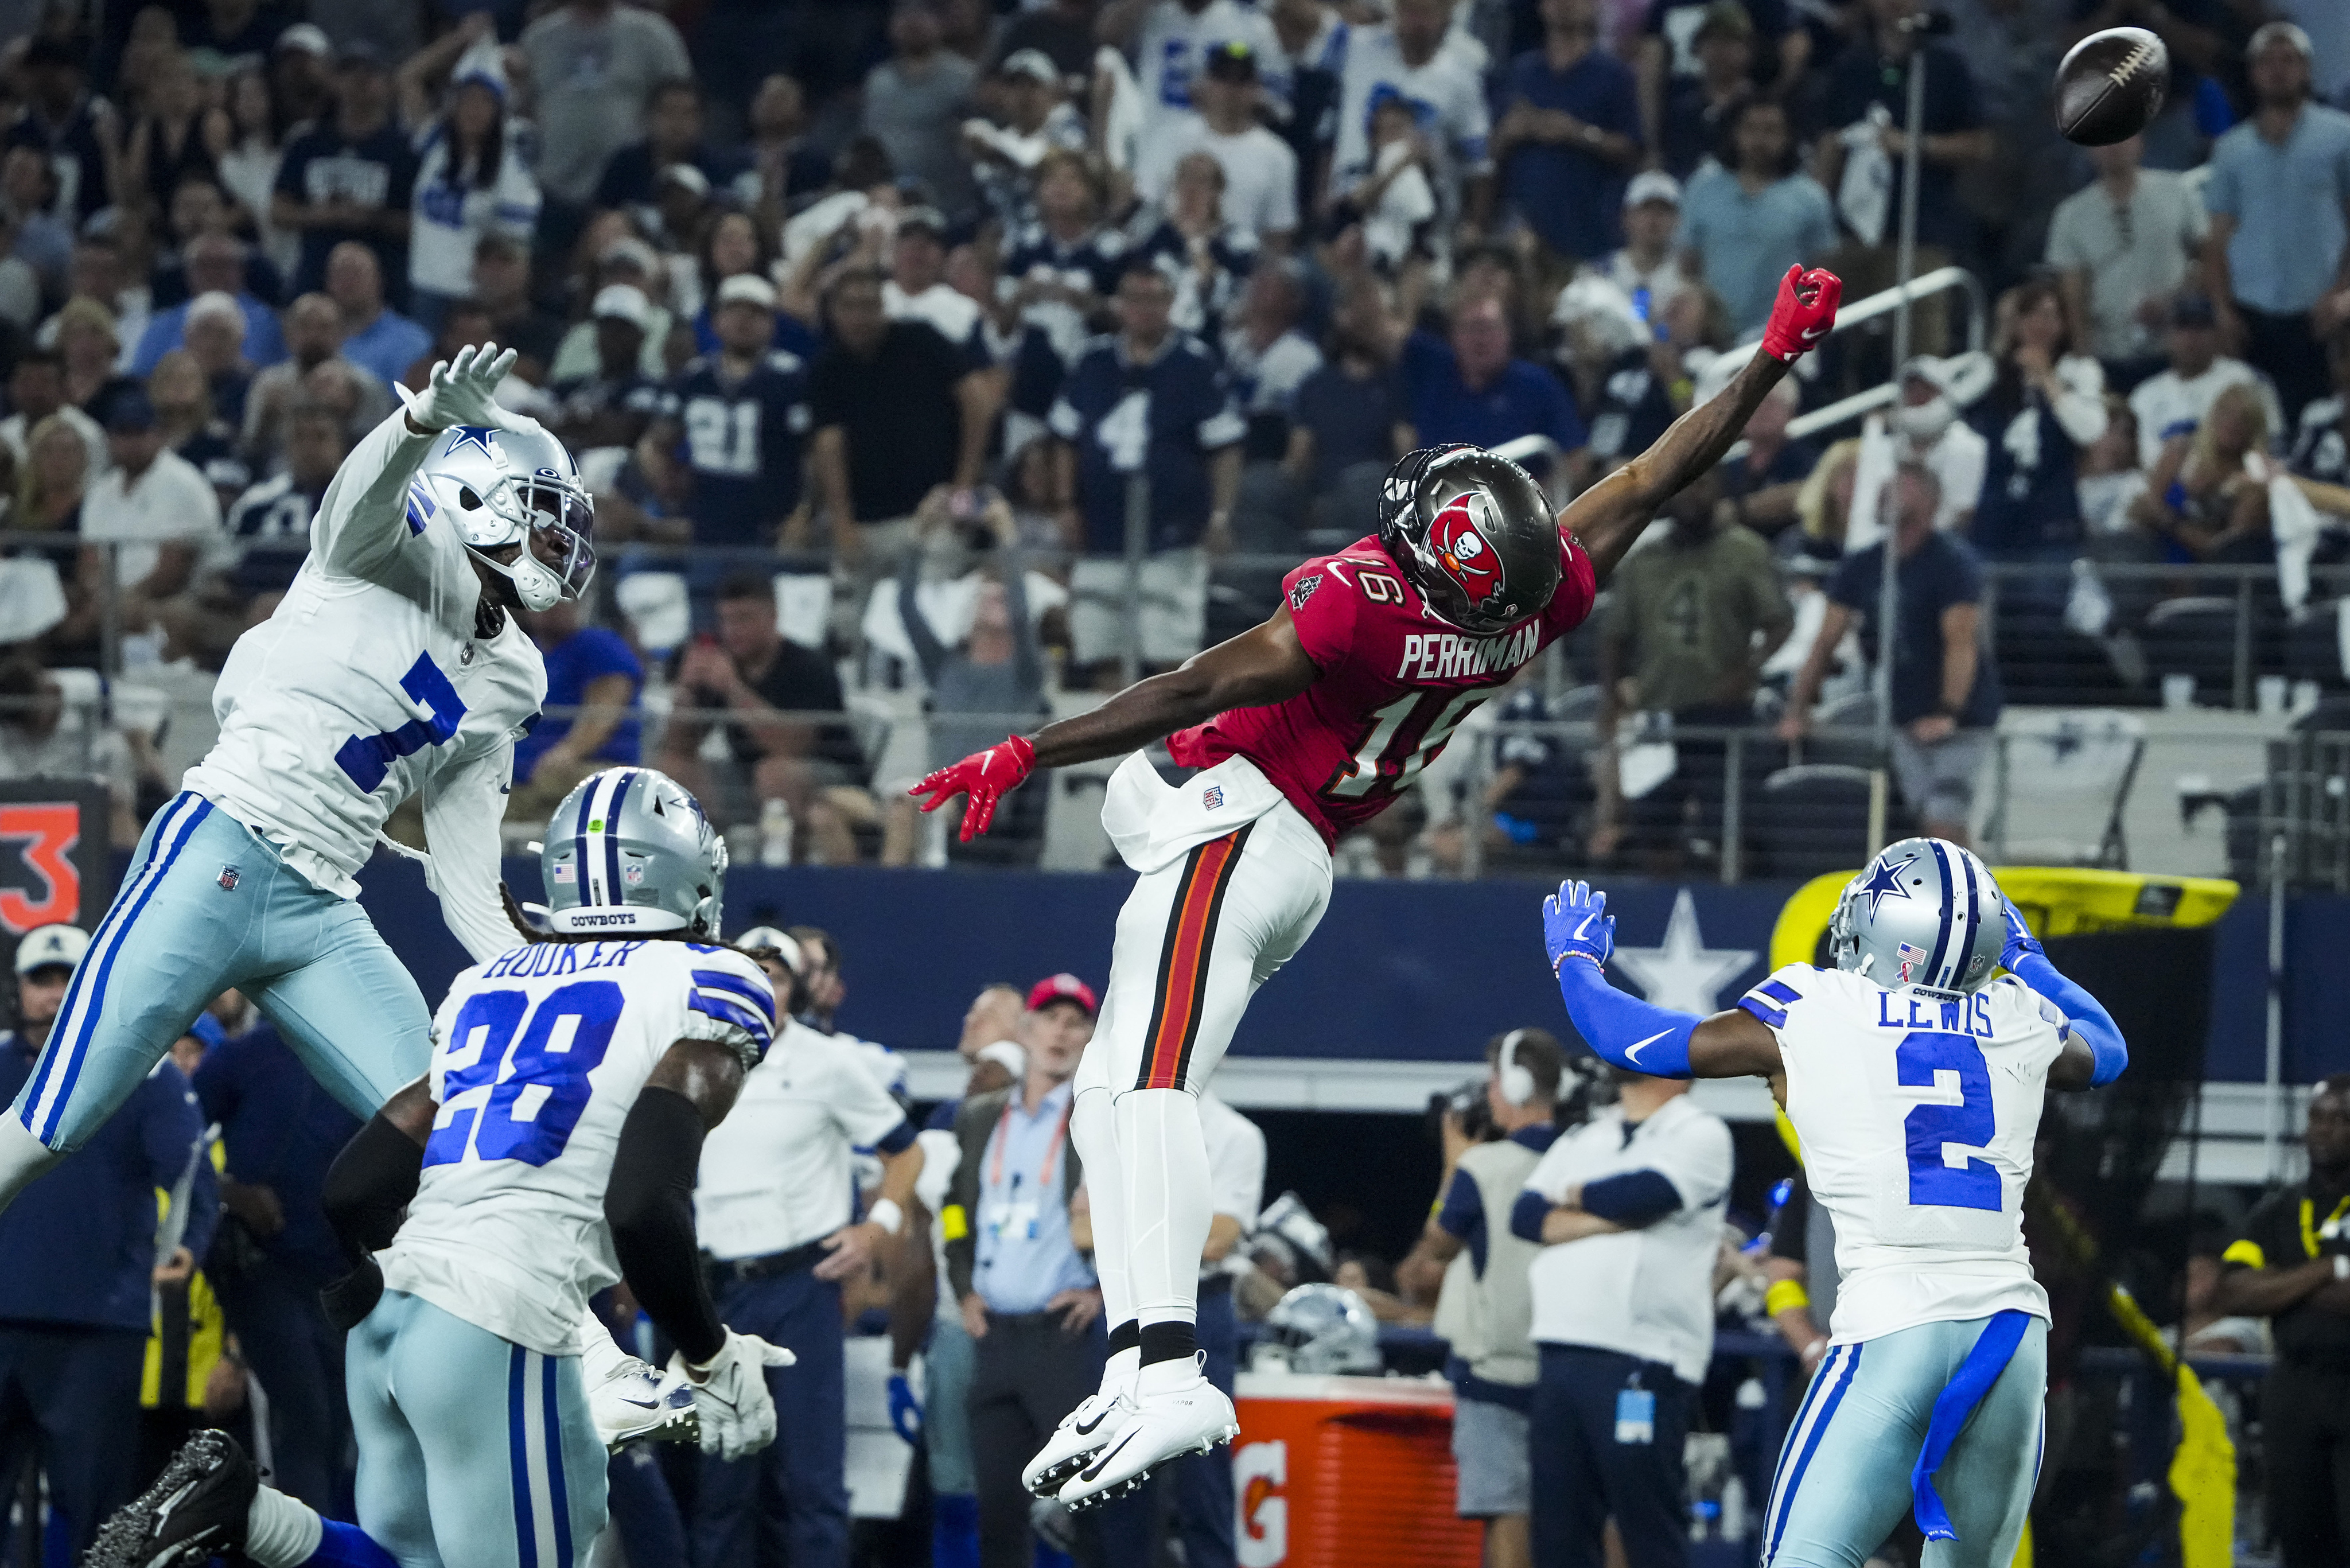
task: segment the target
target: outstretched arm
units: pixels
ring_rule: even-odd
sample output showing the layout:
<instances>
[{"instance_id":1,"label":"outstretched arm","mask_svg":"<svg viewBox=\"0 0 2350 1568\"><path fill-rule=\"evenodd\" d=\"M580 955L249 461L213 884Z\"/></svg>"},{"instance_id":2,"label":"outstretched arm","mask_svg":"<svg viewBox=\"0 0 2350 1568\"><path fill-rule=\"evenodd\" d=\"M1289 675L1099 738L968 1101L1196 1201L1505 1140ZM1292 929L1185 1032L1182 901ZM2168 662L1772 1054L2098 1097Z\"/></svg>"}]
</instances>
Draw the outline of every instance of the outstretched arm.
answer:
<instances>
[{"instance_id":1,"label":"outstretched arm","mask_svg":"<svg viewBox=\"0 0 2350 1568\"><path fill-rule=\"evenodd\" d=\"M1772 1075L1784 1070L1776 1036L1758 1017L1735 1007L1705 1018L1654 1005L1610 986L1603 968L1613 946L1614 919L1605 912L1605 895L1571 880L1543 903L1545 943L1565 1004L1579 1033L1596 1054L1618 1068L1649 1076L1682 1078Z\"/></svg>"},{"instance_id":2,"label":"outstretched arm","mask_svg":"<svg viewBox=\"0 0 2350 1568\"><path fill-rule=\"evenodd\" d=\"M961 794L972 797L960 834L965 843L987 829L998 800L1039 766L1053 767L1120 755L1232 709L1280 702L1305 691L1319 673L1298 637L1285 604L1263 624L1191 658L1177 670L1139 681L1115 695L1098 709L1046 725L1032 740L1018 736L931 774L909 792L924 798L921 809L931 812Z\"/></svg>"},{"instance_id":3,"label":"outstretched arm","mask_svg":"<svg viewBox=\"0 0 2350 1568\"><path fill-rule=\"evenodd\" d=\"M1795 359L1817 343L1832 327L1843 285L1833 273L1794 265L1783 281L1760 348L1719 396L1682 415L1647 450L1589 488L1559 514L1560 527L1574 535L1592 559L1598 582L1604 585L1636 537L1669 498L1712 467L1739 438L1754 410Z\"/></svg>"},{"instance_id":4,"label":"outstretched arm","mask_svg":"<svg viewBox=\"0 0 2350 1568\"><path fill-rule=\"evenodd\" d=\"M2047 1076L2051 1086L2062 1089L2099 1087L2116 1080L2127 1067L2126 1042L2108 1011L2085 989L2057 971L2010 899L2004 909L2008 937L2001 963L2065 1015L2067 1026L2065 1044Z\"/></svg>"}]
</instances>

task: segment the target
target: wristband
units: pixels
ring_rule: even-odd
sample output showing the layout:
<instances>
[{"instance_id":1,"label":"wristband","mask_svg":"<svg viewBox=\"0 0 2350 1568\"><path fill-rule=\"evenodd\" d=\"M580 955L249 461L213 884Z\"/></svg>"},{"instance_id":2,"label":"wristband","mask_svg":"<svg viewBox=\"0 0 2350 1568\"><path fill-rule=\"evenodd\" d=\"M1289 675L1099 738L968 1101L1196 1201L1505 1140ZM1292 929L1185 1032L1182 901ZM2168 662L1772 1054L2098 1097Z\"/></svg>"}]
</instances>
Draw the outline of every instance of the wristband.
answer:
<instances>
[{"instance_id":1,"label":"wristband","mask_svg":"<svg viewBox=\"0 0 2350 1568\"><path fill-rule=\"evenodd\" d=\"M1773 1283L1767 1290L1764 1303L1766 1313L1774 1317L1784 1311L1808 1308L1810 1301L1804 1282L1791 1279L1784 1279Z\"/></svg>"},{"instance_id":2,"label":"wristband","mask_svg":"<svg viewBox=\"0 0 2350 1568\"><path fill-rule=\"evenodd\" d=\"M893 1237L899 1235L903 1230L905 1217L901 1207L895 1201L887 1198L877 1199L868 1210L867 1221L876 1225Z\"/></svg>"},{"instance_id":3,"label":"wristband","mask_svg":"<svg viewBox=\"0 0 2350 1568\"><path fill-rule=\"evenodd\" d=\"M2350 1254L2336 1253L2333 1259L2333 1273L2336 1281L2350 1280Z\"/></svg>"}]
</instances>

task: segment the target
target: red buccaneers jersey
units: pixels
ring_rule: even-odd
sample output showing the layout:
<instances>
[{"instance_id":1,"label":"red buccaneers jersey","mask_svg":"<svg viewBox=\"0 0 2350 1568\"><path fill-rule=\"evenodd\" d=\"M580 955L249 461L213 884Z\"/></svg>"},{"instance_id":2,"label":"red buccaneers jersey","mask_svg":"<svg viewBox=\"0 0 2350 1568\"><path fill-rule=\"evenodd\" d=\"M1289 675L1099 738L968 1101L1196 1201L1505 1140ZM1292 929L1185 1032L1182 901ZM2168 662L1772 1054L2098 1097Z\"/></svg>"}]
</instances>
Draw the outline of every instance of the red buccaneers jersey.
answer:
<instances>
[{"instance_id":1,"label":"red buccaneers jersey","mask_svg":"<svg viewBox=\"0 0 2350 1568\"><path fill-rule=\"evenodd\" d=\"M1284 579L1289 607L1301 643L1321 674L1306 691L1276 705L1233 710L1170 738L1170 752L1185 765L1211 765L1238 753L1250 759L1329 841L1379 815L1440 751L1461 721L1534 655L1586 618L1596 597L1596 575L1588 556L1562 534L1561 583L1543 612L1495 637L1481 638L1452 629L1432 614L1374 536L1336 555L1307 561Z\"/></svg>"}]
</instances>

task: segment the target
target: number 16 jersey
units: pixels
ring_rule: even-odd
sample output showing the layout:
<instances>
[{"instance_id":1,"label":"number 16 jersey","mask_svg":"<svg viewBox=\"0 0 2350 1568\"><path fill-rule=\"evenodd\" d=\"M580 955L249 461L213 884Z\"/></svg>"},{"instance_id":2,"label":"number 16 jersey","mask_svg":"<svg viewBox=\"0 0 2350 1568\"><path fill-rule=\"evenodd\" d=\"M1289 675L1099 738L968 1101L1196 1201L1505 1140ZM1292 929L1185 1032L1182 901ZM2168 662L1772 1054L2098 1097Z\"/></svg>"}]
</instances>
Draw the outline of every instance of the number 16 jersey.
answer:
<instances>
[{"instance_id":1,"label":"number 16 jersey","mask_svg":"<svg viewBox=\"0 0 2350 1568\"><path fill-rule=\"evenodd\" d=\"M1274 705L1233 710L1169 739L1170 752L1180 764L1207 766L1238 754L1248 757L1329 843L1384 811L1440 751L1462 720L1540 651L1586 618L1596 598L1596 574L1589 557L1564 533L1560 534L1561 583L1544 610L1492 638L1454 629L1430 611L1375 536L1335 555L1306 561L1284 580L1286 602L1303 648L1321 673L1305 691Z\"/></svg>"},{"instance_id":2,"label":"number 16 jersey","mask_svg":"<svg viewBox=\"0 0 2350 1568\"><path fill-rule=\"evenodd\" d=\"M1866 1340L1922 1323L1970 1320L2012 1308L2048 1318L2047 1295L2033 1277L2021 1223L2049 1070L2064 1045L2068 1023L2058 1009L2011 975L1970 994L1884 988L1857 974L1798 963L1778 970L1738 1002L1776 1033L1785 1066L1785 1111L1798 1136L1808 1189L1832 1217L1840 1281L1831 1331L1835 1344Z\"/></svg>"}]
</instances>

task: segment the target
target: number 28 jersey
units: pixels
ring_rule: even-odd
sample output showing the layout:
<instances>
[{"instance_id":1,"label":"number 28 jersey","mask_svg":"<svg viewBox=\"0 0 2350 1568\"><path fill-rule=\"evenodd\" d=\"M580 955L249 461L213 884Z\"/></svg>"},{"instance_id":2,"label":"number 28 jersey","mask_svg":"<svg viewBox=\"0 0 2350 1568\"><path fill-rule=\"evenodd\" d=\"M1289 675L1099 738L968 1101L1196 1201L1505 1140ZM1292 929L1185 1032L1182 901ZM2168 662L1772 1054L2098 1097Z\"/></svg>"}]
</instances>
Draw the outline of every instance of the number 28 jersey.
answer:
<instances>
[{"instance_id":1,"label":"number 28 jersey","mask_svg":"<svg viewBox=\"0 0 2350 1568\"><path fill-rule=\"evenodd\" d=\"M603 1206L622 1125L653 1070L679 1039L710 1040L735 1052L746 1070L763 1059L776 1028L771 983L754 962L733 950L673 940L605 940L523 945L458 975L435 1018L430 1082L439 1111L425 1148L420 1188L393 1244L378 1256L388 1289L405 1291L508 1341L549 1355L575 1354L587 1296L620 1278Z\"/></svg>"},{"instance_id":2,"label":"number 28 jersey","mask_svg":"<svg viewBox=\"0 0 2350 1568\"><path fill-rule=\"evenodd\" d=\"M1247 756L1329 842L1384 811L1440 751L1463 719L1537 653L1586 619L1596 598L1596 574L1589 557L1564 533L1560 535L1562 581L1544 611L1492 638L1453 629L1432 613L1374 536L1335 555L1307 561L1284 579L1287 604L1301 643L1321 674L1305 692L1276 704L1231 711L1169 739L1170 753L1185 765L1211 765L1236 754Z\"/></svg>"},{"instance_id":3,"label":"number 28 jersey","mask_svg":"<svg viewBox=\"0 0 2350 1568\"><path fill-rule=\"evenodd\" d=\"M1777 1034L1786 1071L1785 1110L1799 1137L1807 1186L1832 1217L1840 1281L1831 1334L1836 1344L1867 1339L1927 1322L1970 1320L2012 1308L2048 1318L2047 1295L2033 1278L2021 1222L2049 1069L2064 1047L2069 1024L2060 1011L2011 975L1967 995L1885 988L1850 972L1796 963L1777 971L1739 1002Z\"/></svg>"}]
</instances>

